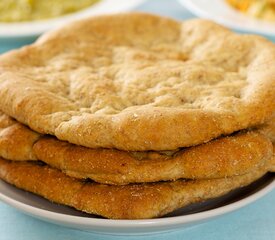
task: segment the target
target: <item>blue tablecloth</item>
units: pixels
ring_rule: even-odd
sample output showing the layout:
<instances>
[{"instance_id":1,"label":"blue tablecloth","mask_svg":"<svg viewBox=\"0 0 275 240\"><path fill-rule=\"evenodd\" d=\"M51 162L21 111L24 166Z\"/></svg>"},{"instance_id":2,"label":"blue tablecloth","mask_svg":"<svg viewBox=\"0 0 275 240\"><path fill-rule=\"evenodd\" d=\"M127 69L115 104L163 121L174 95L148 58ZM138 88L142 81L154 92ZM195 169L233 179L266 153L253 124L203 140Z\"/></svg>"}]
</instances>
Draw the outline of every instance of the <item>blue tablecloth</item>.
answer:
<instances>
[{"instance_id":1,"label":"blue tablecloth","mask_svg":"<svg viewBox=\"0 0 275 240\"><path fill-rule=\"evenodd\" d=\"M210 240L260 240L275 240L275 190L263 198L252 204L241 209L236 212L228 214L217 219L204 224L180 231L160 235L156 235L137 237L125 237L102 235L94 234L70 229L43 222L25 215L10 207L0 202L0 240L41 240L52 239L65 240L81 239L85 240L92 239L99 239L103 240L116 239L131 239L133 240L142 238L147 240L152 239L184 239L201 240L205 239ZM149 0L136 10L152 12L180 19L195 17L183 8L174 0ZM18 42L0 43L0 53L32 41L32 39L28 39Z\"/></svg>"}]
</instances>

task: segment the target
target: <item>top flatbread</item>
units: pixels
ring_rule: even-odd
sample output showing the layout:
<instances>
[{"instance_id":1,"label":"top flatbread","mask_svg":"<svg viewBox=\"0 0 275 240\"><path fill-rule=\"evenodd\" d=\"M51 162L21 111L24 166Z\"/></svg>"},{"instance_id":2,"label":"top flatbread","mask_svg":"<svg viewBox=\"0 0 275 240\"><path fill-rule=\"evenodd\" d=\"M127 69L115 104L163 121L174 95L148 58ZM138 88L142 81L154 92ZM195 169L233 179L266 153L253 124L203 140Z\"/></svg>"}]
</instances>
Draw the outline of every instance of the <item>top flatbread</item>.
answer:
<instances>
[{"instance_id":1,"label":"top flatbread","mask_svg":"<svg viewBox=\"0 0 275 240\"><path fill-rule=\"evenodd\" d=\"M102 16L80 21L44 35L34 44L6 54L0 57L0 109L38 132L55 135L60 139L73 143L93 148L101 147L128 150L169 150L199 144L219 136L262 123L271 115L275 108L275 46L261 37L235 34L215 23L204 20L193 20L180 23L170 19L144 14L121 14L110 16Z\"/></svg>"}]
</instances>

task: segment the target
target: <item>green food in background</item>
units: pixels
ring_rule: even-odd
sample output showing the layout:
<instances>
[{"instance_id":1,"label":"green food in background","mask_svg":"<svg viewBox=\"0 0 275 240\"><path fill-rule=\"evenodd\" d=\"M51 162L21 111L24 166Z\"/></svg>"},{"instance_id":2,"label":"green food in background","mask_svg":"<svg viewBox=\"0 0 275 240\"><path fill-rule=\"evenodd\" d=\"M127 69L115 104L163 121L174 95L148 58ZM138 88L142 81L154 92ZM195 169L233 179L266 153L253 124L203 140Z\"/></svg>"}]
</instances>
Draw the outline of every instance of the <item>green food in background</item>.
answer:
<instances>
[{"instance_id":1,"label":"green food in background","mask_svg":"<svg viewBox=\"0 0 275 240\"><path fill-rule=\"evenodd\" d=\"M72 13L88 7L100 1L101 0L0 0L0 22L14 22L31 21L44 19L53 18L63 15Z\"/></svg>"}]
</instances>

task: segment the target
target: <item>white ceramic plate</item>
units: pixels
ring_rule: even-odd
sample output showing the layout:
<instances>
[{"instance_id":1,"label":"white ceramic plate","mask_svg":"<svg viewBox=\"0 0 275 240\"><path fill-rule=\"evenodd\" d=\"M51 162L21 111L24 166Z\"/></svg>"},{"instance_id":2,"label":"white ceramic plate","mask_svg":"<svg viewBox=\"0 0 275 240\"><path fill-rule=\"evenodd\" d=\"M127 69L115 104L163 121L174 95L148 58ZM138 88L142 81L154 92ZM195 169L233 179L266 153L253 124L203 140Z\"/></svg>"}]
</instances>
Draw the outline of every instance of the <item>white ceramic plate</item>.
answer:
<instances>
[{"instance_id":1,"label":"white ceramic plate","mask_svg":"<svg viewBox=\"0 0 275 240\"><path fill-rule=\"evenodd\" d=\"M193 13L198 16L204 18L210 19L233 29L244 32L261 34L270 37L275 37L275 23L267 22L268 21L259 20L249 17L237 11L232 8L223 0L178 0L181 4Z\"/></svg>"},{"instance_id":2,"label":"white ceramic plate","mask_svg":"<svg viewBox=\"0 0 275 240\"><path fill-rule=\"evenodd\" d=\"M138 5L145 1L143 0L101 0L100 2L95 4L90 7L80 11L60 17L45 20L28 22L14 23L0 23L0 38L28 37L33 36L37 36L46 31L53 28L57 27L70 21L79 19L91 16L102 14L108 14L120 12L129 10L134 8Z\"/></svg>"},{"instance_id":3,"label":"white ceramic plate","mask_svg":"<svg viewBox=\"0 0 275 240\"><path fill-rule=\"evenodd\" d=\"M234 191L222 197L214 199L198 204L194 204L176 211L162 218L146 220L110 220L101 218L94 215L89 215L65 206L52 203L36 195L20 190L0 180L0 200L14 207L27 214L45 221L77 229L106 234L123 235L141 235L164 232L180 229L204 222L240 208L262 197L275 188L275 179L274 174L267 174L256 182L246 187Z\"/></svg>"}]
</instances>

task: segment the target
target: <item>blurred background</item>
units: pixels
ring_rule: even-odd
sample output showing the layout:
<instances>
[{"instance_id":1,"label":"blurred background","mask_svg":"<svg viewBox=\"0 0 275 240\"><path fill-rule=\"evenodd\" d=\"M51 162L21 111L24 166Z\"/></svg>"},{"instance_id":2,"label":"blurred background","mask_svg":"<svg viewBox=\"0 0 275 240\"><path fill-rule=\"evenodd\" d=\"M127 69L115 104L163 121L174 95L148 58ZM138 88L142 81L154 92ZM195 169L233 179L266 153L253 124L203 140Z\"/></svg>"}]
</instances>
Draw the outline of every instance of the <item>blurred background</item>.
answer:
<instances>
[{"instance_id":1,"label":"blurred background","mask_svg":"<svg viewBox=\"0 0 275 240\"><path fill-rule=\"evenodd\" d=\"M0 0L0 53L28 44L34 41L38 36L47 31L69 22L75 20L101 14L106 14L129 11L140 11L153 13L172 17L178 19L187 19L197 17L208 18L220 23L239 32L260 34L272 40L275 40L275 0L172 0L91 0Z\"/></svg>"}]
</instances>

